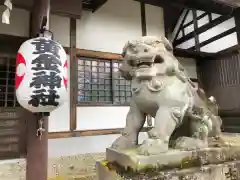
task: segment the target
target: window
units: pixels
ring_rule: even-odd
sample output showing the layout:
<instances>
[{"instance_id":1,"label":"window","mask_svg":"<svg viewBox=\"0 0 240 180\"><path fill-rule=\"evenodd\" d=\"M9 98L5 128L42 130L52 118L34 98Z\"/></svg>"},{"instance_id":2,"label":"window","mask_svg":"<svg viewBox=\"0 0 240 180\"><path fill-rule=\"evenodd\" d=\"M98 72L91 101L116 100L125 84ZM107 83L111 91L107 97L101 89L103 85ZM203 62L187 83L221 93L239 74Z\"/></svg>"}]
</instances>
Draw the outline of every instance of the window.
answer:
<instances>
[{"instance_id":1,"label":"window","mask_svg":"<svg viewBox=\"0 0 240 180\"><path fill-rule=\"evenodd\" d=\"M18 104L15 94L15 59L13 58L8 58L0 57L0 107L15 107L19 106L19 102Z\"/></svg>"},{"instance_id":2,"label":"window","mask_svg":"<svg viewBox=\"0 0 240 180\"><path fill-rule=\"evenodd\" d=\"M131 87L130 82L123 79L119 74L118 70L120 63L119 61L114 61L102 59L82 57L81 56L78 60L78 100L78 104L90 104L95 105L116 104L121 105L128 104L131 96Z\"/></svg>"}]
</instances>

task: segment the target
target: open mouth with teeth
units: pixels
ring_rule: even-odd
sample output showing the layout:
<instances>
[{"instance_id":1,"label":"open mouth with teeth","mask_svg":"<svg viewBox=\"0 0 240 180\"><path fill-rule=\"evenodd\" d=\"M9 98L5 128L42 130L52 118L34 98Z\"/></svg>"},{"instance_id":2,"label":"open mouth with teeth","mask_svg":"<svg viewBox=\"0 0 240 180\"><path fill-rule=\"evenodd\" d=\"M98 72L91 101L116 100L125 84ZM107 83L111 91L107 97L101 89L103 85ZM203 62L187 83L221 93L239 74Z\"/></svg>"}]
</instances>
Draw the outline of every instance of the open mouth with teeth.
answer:
<instances>
[{"instance_id":1,"label":"open mouth with teeth","mask_svg":"<svg viewBox=\"0 0 240 180\"><path fill-rule=\"evenodd\" d=\"M152 58L152 61L145 61L141 60L136 62L136 67L141 68L149 68L154 64L159 64L164 62L164 60L160 55L156 55L156 56Z\"/></svg>"},{"instance_id":2,"label":"open mouth with teeth","mask_svg":"<svg viewBox=\"0 0 240 180\"><path fill-rule=\"evenodd\" d=\"M151 62L139 62L138 64L137 62L137 67L140 68L147 68L151 67L153 63Z\"/></svg>"}]
</instances>

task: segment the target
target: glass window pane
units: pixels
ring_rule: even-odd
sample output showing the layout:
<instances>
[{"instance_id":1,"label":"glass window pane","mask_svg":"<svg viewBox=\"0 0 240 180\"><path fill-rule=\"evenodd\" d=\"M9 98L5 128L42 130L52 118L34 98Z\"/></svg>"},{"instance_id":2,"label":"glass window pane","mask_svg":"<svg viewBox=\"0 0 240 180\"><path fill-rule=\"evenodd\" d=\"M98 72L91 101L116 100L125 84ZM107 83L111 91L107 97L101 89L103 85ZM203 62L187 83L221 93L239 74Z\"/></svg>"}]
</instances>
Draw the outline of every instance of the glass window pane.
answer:
<instances>
[{"instance_id":1,"label":"glass window pane","mask_svg":"<svg viewBox=\"0 0 240 180\"><path fill-rule=\"evenodd\" d=\"M100 102L107 101L111 100L111 96L108 94L110 93L105 93L106 91L111 92L111 77L110 62L109 60L105 60L93 58L89 58L83 57L85 58L79 58L79 60L78 64L82 65L78 67L78 85L79 93L78 102L90 101L95 102L102 101ZM108 95L109 97L105 97Z\"/></svg>"}]
</instances>

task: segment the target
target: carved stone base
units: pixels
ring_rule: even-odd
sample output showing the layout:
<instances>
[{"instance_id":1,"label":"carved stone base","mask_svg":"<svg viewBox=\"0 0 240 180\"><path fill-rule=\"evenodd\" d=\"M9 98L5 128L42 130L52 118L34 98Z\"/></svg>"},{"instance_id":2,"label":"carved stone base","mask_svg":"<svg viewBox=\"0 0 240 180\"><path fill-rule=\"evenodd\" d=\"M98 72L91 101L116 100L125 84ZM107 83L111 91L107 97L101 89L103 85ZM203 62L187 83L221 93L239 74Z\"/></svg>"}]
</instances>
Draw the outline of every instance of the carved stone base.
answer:
<instances>
[{"instance_id":1,"label":"carved stone base","mask_svg":"<svg viewBox=\"0 0 240 180\"><path fill-rule=\"evenodd\" d=\"M209 139L209 148L196 151L188 151L172 150L167 153L157 155L145 156L138 155L136 149L133 149L118 151L108 148L106 154L106 160L101 162L97 163L97 169L98 180L142 180L146 179L165 180L240 180L240 138L239 134L225 134L219 139Z\"/></svg>"},{"instance_id":2,"label":"carved stone base","mask_svg":"<svg viewBox=\"0 0 240 180\"><path fill-rule=\"evenodd\" d=\"M206 165L201 167L184 169L178 169L161 171L157 172L151 171L143 173L139 173L131 174L132 173L118 174L116 171L110 170L104 165L102 163L98 163L97 168L97 175L102 175L97 177L98 180L144 180L148 179L161 180L231 180L239 180L240 178L240 161L232 161L232 162L217 164L219 165Z\"/></svg>"},{"instance_id":3,"label":"carved stone base","mask_svg":"<svg viewBox=\"0 0 240 180\"><path fill-rule=\"evenodd\" d=\"M133 171L139 171L150 169L167 170L165 169L179 168L183 169L191 167L196 167L209 164L218 164L229 161L240 160L240 146L233 146L231 147L220 147L222 148L215 147L192 151L169 150L168 152L157 155L144 156L137 153L136 149L132 149L119 151L112 149L108 148L106 152L106 160L111 163L115 163L124 169L130 169Z\"/></svg>"}]
</instances>

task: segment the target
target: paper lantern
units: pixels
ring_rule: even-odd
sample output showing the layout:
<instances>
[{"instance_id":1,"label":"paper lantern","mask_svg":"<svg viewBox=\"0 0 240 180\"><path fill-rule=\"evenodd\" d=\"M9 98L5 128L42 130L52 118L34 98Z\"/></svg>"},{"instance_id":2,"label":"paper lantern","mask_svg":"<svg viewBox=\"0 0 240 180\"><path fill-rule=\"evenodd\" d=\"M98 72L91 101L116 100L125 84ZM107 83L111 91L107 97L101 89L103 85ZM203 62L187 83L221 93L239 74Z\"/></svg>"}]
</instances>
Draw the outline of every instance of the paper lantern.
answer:
<instances>
[{"instance_id":1,"label":"paper lantern","mask_svg":"<svg viewBox=\"0 0 240 180\"><path fill-rule=\"evenodd\" d=\"M63 48L60 44L52 40L48 39L44 37L39 37L37 38L31 39L24 42L21 46L18 52L16 62L16 76L15 83L17 100L21 106L33 112L50 112L57 108L67 101L68 93L67 95L68 68L68 64L67 57L66 53Z\"/></svg>"}]
</instances>

